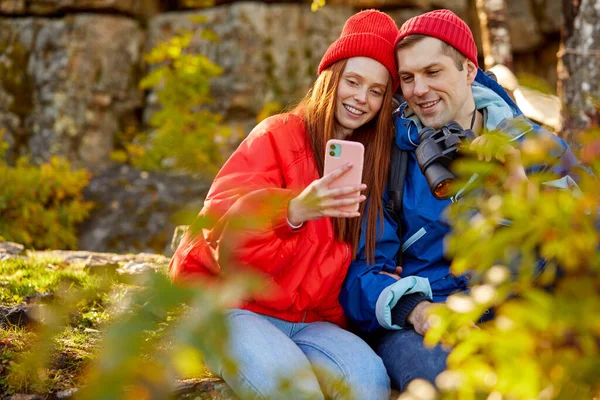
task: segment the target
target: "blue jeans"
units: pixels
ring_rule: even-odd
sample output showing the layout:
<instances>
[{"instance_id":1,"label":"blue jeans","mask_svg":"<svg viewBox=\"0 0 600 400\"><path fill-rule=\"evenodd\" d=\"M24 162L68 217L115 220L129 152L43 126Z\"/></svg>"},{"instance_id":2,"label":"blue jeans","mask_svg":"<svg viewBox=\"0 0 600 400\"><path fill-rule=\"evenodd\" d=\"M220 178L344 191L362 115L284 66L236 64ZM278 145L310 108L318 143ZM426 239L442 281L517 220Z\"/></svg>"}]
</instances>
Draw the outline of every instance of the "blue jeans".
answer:
<instances>
[{"instance_id":1,"label":"blue jeans","mask_svg":"<svg viewBox=\"0 0 600 400\"><path fill-rule=\"evenodd\" d=\"M386 367L391 380L392 386L404 392L409 382L417 378L421 378L433 383L437 375L446 369L446 362L449 352L440 346L439 344L433 348L429 348L424 345L423 337L411 328L400 330L387 332L383 337L381 337L375 347L377 353L382 359Z\"/></svg>"},{"instance_id":2,"label":"blue jeans","mask_svg":"<svg viewBox=\"0 0 600 400\"><path fill-rule=\"evenodd\" d=\"M234 309L227 314L230 336L229 346L230 354L237 363L237 369L234 373L228 374L218 360L205 360L208 368L223 379L240 398L265 399L347 399L390 399L390 381L382 361L368 345L357 336L331 323L326 322L304 323L293 323L244 310Z\"/></svg>"}]
</instances>

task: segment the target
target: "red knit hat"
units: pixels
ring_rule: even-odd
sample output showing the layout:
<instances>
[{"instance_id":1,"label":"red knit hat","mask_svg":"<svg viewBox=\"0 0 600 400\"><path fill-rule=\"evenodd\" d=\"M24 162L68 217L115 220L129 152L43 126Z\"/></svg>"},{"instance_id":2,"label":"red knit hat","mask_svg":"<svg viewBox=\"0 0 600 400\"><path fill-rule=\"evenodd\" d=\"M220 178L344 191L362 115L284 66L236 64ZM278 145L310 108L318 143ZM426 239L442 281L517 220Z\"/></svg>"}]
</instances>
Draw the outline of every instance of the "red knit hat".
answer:
<instances>
[{"instance_id":1,"label":"red knit hat","mask_svg":"<svg viewBox=\"0 0 600 400\"><path fill-rule=\"evenodd\" d=\"M478 67L477 55L477 51L472 32L465 22L450 10L443 9L429 12L412 18L407 21L401 26L397 37L395 43L396 44L405 37L412 34L420 34L434 37L447 43L456 49L471 61Z\"/></svg>"},{"instance_id":2,"label":"red knit hat","mask_svg":"<svg viewBox=\"0 0 600 400\"><path fill-rule=\"evenodd\" d=\"M385 13L372 9L362 11L352 16L346 21L339 39L330 45L321 60L318 70L319 75L324 70L339 60L355 57L366 57L374 59L384 65L390 73L392 78L393 90L397 89L399 82L399 78L394 49L395 40L398 30L394 20Z\"/></svg>"}]
</instances>

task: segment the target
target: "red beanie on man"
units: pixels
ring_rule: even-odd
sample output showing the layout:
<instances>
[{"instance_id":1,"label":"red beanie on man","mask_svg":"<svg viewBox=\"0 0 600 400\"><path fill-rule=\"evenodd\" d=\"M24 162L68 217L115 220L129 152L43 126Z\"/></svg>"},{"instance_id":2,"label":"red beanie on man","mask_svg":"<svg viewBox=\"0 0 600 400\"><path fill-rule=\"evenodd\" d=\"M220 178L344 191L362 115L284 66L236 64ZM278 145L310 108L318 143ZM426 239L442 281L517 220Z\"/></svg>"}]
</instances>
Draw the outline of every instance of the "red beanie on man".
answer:
<instances>
[{"instance_id":1,"label":"red beanie on man","mask_svg":"<svg viewBox=\"0 0 600 400\"><path fill-rule=\"evenodd\" d=\"M373 9L360 12L347 19L340 36L327 50L321 60L318 70L319 74L334 63L343 59L355 57L368 57L380 62L391 73L394 92L399 84L399 77L395 57L394 45L398 30L394 20L385 13Z\"/></svg>"},{"instance_id":2,"label":"red beanie on man","mask_svg":"<svg viewBox=\"0 0 600 400\"><path fill-rule=\"evenodd\" d=\"M434 37L447 43L456 49L477 66L478 66L477 55L477 50L472 32L466 23L450 10L443 9L429 12L412 18L407 21L400 27L399 32L395 41L395 45L406 36L413 34L420 34Z\"/></svg>"}]
</instances>

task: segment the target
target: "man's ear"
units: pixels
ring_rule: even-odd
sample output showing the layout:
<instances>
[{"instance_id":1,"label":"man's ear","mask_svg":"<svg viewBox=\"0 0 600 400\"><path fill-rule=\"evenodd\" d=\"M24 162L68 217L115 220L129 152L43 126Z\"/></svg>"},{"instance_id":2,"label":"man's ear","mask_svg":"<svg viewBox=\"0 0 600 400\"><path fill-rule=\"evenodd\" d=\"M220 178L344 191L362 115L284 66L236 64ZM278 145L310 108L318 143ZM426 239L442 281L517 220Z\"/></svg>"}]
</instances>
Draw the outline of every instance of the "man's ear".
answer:
<instances>
[{"instance_id":1,"label":"man's ear","mask_svg":"<svg viewBox=\"0 0 600 400\"><path fill-rule=\"evenodd\" d=\"M472 84L474 81L476 77L478 68L477 67L472 61L468 60L467 61L467 66L466 64L467 70L467 80L468 84Z\"/></svg>"}]
</instances>

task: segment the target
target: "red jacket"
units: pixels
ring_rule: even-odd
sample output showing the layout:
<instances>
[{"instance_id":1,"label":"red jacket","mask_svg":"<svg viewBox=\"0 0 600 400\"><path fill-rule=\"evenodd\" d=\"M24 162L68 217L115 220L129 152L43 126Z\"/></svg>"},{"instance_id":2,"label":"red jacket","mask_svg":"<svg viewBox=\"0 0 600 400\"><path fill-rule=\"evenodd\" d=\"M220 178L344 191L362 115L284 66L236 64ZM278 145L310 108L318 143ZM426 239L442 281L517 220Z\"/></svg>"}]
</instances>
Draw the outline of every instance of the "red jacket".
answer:
<instances>
[{"instance_id":1,"label":"red jacket","mask_svg":"<svg viewBox=\"0 0 600 400\"><path fill-rule=\"evenodd\" d=\"M290 114L281 114L267 119L257 125L225 164L213 182L200 214L214 221L211 228L194 237L186 236L178 248L170 264L171 277L176 281L188 280L192 275L206 275L217 274L222 266L248 267L261 272L268 277L271 289L262 295L244 303L241 308L293 322L329 321L345 327L345 320L338 296L351 260L351 250L348 244L334 240L333 226L329 217L307 222L299 229L293 231L287 223L287 203L319 176L308 141L306 126L300 117ZM239 225L245 223L246 227L240 230Z\"/></svg>"}]
</instances>

